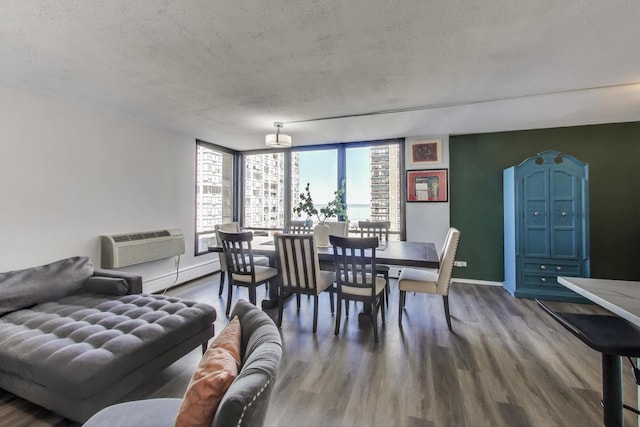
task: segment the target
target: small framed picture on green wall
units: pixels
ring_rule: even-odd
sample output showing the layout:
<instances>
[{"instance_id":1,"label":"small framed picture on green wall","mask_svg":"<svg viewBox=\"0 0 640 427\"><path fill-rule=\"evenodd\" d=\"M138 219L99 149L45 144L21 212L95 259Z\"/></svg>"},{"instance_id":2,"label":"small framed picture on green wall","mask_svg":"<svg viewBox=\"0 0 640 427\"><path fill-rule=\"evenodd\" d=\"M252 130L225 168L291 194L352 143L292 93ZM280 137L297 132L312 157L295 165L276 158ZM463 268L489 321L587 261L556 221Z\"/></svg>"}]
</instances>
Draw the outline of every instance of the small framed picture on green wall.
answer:
<instances>
[{"instance_id":1,"label":"small framed picture on green wall","mask_svg":"<svg viewBox=\"0 0 640 427\"><path fill-rule=\"evenodd\" d=\"M432 169L430 170L411 170L407 171L407 202L448 202L448 169Z\"/></svg>"}]
</instances>

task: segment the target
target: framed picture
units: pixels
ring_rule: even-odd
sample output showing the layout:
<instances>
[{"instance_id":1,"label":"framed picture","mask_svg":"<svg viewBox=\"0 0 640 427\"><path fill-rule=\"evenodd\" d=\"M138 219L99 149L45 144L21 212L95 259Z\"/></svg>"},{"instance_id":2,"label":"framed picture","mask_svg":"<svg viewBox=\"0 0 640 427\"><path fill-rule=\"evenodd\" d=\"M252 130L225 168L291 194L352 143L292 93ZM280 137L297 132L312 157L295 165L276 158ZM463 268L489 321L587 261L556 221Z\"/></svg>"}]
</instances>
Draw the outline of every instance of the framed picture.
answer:
<instances>
[{"instance_id":1,"label":"framed picture","mask_svg":"<svg viewBox=\"0 0 640 427\"><path fill-rule=\"evenodd\" d=\"M408 184L407 199L408 202L448 202L448 169L433 169L431 170L411 170L407 171L407 186Z\"/></svg>"},{"instance_id":2,"label":"framed picture","mask_svg":"<svg viewBox=\"0 0 640 427\"><path fill-rule=\"evenodd\" d=\"M442 159L441 153L442 139L432 139L430 140L426 140L413 142L409 144L410 158L410 164L416 166L428 164L440 163Z\"/></svg>"}]
</instances>

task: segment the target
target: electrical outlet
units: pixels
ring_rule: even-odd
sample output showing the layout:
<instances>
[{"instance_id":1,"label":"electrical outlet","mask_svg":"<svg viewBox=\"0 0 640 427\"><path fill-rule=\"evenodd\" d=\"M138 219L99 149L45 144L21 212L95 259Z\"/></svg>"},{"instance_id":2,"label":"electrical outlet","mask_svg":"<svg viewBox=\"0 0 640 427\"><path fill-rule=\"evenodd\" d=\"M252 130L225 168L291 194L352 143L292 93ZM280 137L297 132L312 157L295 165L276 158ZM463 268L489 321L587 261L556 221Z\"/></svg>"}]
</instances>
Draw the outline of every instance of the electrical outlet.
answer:
<instances>
[{"instance_id":1,"label":"electrical outlet","mask_svg":"<svg viewBox=\"0 0 640 427\"><path fill-rule=\"evenodd\" d=\"M454 266L459 267L467 267L467 262L465 261L454 261Z\"/></svg>"}]
</instances>

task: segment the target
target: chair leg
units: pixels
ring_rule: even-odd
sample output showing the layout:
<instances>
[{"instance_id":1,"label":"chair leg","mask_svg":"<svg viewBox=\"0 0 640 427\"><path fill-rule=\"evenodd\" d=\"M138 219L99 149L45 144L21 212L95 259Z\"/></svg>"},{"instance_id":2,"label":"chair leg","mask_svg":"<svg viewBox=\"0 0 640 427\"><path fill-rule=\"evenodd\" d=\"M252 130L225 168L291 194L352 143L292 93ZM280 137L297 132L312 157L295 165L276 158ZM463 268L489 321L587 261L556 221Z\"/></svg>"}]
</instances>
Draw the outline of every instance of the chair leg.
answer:
<instances>
[{"instance_id":1,"label":"chair leg","mask_svg":"<svg viewBox=\"0 0 640 427\"><path fill-rule=\"evenodd\" d=\"M349 310L350 302L349 300L345 300L345 315L348 319L349 315ZM355 303L354 304L355 306Z\"/></svg>"},{"instance_id":2,"label":"chair leg","mask_svg":"<svg viewBox=\"0 0 640 427\"><path fill-rule=\"evenodd\" d=\"M381 311L382 321L383 324L386 324L385 305L386 295L385 297L385 292L383 291L380 296L379 307L381 307Z\"/></svg>"},{"instance_id":3,"label":"chair leg","mask_svg":"<svg viewBox=\"0 0 640 427\"><path fill-rule=\"evenodd\" d=\"M449 304L448 299L448 295L443 295L444 308L445 312L446 319L449 330L452 331L452 329L450 317Z\"/></svg>"},{"instance_id":4,"label":"chair leg","mask_svg":"<svg viewBox=\"0 0 640 427\"><path fill-rule=\"evenodd\" d=\"M398 307L399 305L398 323L400 324L402 323L402 319L404 304L404 298L406 294L406 291L399 290L399 296Z\"/></svg>"},{"instance_id":5,"label":"chair leg","mask_svg":"<svg viewBox=\"0 0 640 427\"><path fill-rule=\"evenodd\" d=\"M301 306L301 295L298 293L296 293L297 309L297 311L299 311Z\"/></svg>"},{"instance_id":6,"label":"chair leg","mask_svg":"<svg viewBox=\"0 0 640 427\"><path fill-rule=\"evenodd\" d=\"M230 279L232 278L230 276L229 280L228 287L227 285L228 291L227 303L226 312L226 316L229 317L231 307L232 293L232 289L233 287Z\"/></svg>"},{"instance_id":7,"label":"chair leg","mask_svg":"<svg viewBox=\"0 0 640 427\"><path fill-rule=\"evenodd\" d=\"M337 305L336 309L335 326L335 336L339 335L340 324L341 318L341 310L342 302L338 294L336 298Z\"/></svg>"},{"instance_id":8,"label":"chair leg","mask_svg":"<svg viewBox=\"0 0 640 427\"><path fill-rule=\"evenodd\" d=\"M389 272L387 271L385 271L383 275L384 279L386 280L385 291L385 297L386 307L388 310L389 299L390 291Z\"/></svg>"},{"instance_id":9,"label":"chair leg","mask_svg":"<svg viewBox=\"0 0 640 427\"><path fill-rule=\"evenodd\" d=\"M249 298L250 302L254 305L257 305L257 296L256 287L255 285L249 287Z\"/></svg>"},{"instance_id":10,"label":"chair leg","mask_svg":"<svg viewBox=\"0 0 640 427\"><path fill-rule=\"evenodd\" d=\"M205 342L201 344L202 354L204 355L207 350L208 346L208 342Z\"/></svg>"},{"instance_id":11,"label":"chair leg","mask_svg":"<svg viewBox=\"0 0 640 427\"><path fill-rule=\"evenodd\" d=\"M283 314L283 303L284 305L283 292L281 288L278 294L278 322L276 326L281 327L282 320Z\"/></svg>"},{"instance_id":12,"label":"chair leg","mask_svg":"<svg viewBox=\"0 0 640 427\"><path fill-rule=\"evenodd\" d=\"M314 307L313 326L313 333L315 334L317 330L318 307L318 298L317 294L315 295L314 296Z\"/></svg>"},{"instance_id":13,"label":"chair leg","mask_svg":"<svg viewBox=\"0 0 640 427\"><path fill-rule=\"evenodd\" d=\"M331 314L334 314L335 310L334 296L334 292L330 291L328 292L330 300Z\"/></svg>"},{"instance_id":14,"label":"chair leg","mask_svg":"<svg viewBox=\"0 0 640 427\"><path fill-rule=\"evenodd\" d=\"M378 344L378 331L377 318L378 304L374 298L372 305L372 323L374 335L374 342Z\"/></svg>"},{"instance_id":15,"label":"chair leg","mask_svg":"<svg viewBox=\"0 0 640 427\"><path fill-rule=\"evenodd\" d=\"M221 297L223 292L225 278L226 272L222 271L221 271L219 286L219 297Z\"/></svg>"}]
</instances>

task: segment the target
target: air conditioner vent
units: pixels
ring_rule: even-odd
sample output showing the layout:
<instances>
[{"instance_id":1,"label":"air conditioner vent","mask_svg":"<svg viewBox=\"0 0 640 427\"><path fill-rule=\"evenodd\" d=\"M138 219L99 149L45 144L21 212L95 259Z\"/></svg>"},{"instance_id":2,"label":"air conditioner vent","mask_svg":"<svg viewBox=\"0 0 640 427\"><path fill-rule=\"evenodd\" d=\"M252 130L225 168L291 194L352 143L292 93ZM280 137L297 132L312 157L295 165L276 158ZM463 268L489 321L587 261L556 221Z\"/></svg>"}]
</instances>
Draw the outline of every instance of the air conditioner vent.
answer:
<instances>
[{"instance_id":1,"label":"air conditioner vent","mask_svg":"<svg viewBox=\"0 0 640 427\"><path fill-rule=\"evenodd\" d=\"M101 236L102 247L101 268L115 268L166 258L185 253L185 247L184 237L181 230L177 229L167 229L165 230L140 232L112 235L105 235Z\"/></svg>"}]
</instances>

